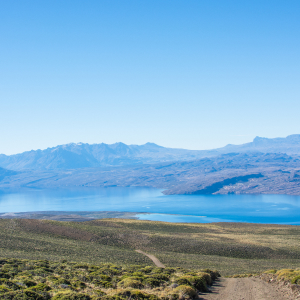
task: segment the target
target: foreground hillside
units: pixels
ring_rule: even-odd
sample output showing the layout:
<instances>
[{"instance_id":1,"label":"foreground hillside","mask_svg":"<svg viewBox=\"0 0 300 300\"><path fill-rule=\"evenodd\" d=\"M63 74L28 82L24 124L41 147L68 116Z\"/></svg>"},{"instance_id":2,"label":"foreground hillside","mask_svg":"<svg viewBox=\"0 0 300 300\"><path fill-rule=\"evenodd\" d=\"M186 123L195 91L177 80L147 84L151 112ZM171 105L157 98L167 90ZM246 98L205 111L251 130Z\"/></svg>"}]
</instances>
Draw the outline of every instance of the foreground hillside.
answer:
<instances>
[{"instance_id":1,"label":"foreground hillside","mask_svg":"<svg viewBox=\"0 0 300 300\"><path fill-rule=\"evenodd\" d=\"M160 268L149 266L130 265L125 267L113 264L93 264L70 262L63 260L59 261L0 258L0 298L10 300L101 300L125 300L129 299L138 300L183 300L187 299L212 300L238 300L242 299L249 300L283 299L290 300L298 299L298 295L300 291L300 270L271 270L258 275L237 275L230 278L220 278L219 272L207 269L194 271L187 270L180 268Z\"/></svg>"},{"instance_id":2,"label":"foreground hillside","mask_svg":"<svg viewBox=\"0 0 300 300\"><path fill-rule=\"evenodd\" d=\"M59 300L74 300L78 299L87 300L98 300L102 299L111 300L136 299L147 300L190 298L195 298L199 292L204 292L208 291L208 286L220 276L219 272L206 269L193 272L179 268L157 268L149 266L131 266L123 267L111 264L92 265L83 263L73 263L65 261L55 262L43 260L0 259L0 295L1 299L17 299L46 300L50 299Z\"/></svg>"},{"instance_id":3,"label":"foreground hillside","mask_svg":"<svg viewBox=\"0 0 300 300\"><path fill-rule=\"evenodd\" d=\"M68 222L19 219L0 219L0 252L2 257L9 257L27 259L46 259L57 261L63 259L76 262L97 264L105 262L121 265L135 264L142 265L153 265L152 261L146 256L134 250L140 250L156 256L166 267L180 267L194 270L198 270L206 268L219 270L223 276L244 273L258 273L267 269L298 268L300 261L300 249L299 245L300 231L300 226L290 226L232 223L188 224L180 224L135 220L107 219L84 222Z\"/></svg>"}]
</instances>

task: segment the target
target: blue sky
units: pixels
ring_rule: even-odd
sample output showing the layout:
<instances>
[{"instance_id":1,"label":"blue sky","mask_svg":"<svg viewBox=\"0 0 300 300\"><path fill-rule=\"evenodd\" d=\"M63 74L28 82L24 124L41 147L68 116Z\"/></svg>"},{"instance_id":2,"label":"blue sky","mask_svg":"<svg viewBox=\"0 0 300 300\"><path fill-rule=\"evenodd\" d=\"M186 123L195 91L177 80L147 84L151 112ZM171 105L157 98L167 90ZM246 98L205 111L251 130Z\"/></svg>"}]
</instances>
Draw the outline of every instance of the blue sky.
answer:
<instances>
[{"instance_id":1,"label":"blue sky","mask_svg":"<svg viewBox=\"0 0 300 300\"><path fill-rule=\"evenodd\" d=\"M35 0L0 1L0 153L10 154L72 142L105 143L123 142L129 144L139 144L154 142L163 146L194 149L206 149L224 146L229 143L239 144L250 141L256 136L271 137L285 136L300 132L299 114L300 110L300 1L255 1L177 0L163 1L149 0L127 1L103 0L99 1L55 0L36 1Z\"/></svg>"}]
</instances>

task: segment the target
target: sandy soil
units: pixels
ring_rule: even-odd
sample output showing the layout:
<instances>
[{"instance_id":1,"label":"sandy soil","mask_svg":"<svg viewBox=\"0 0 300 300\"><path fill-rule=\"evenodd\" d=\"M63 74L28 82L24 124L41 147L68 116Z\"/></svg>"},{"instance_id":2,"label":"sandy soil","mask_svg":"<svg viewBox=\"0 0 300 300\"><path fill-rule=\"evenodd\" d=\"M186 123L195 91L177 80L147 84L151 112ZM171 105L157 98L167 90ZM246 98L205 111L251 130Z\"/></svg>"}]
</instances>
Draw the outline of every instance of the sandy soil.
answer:
<instances>
[{"instance_id":1,"label":"sandy soil","mask_svg":"<svg viewBox=\"0 0 300 300\"><path fill-rule=\"evenodd\" d=\"M251 277L253 278L220 278L214 285L211 289L213 293L209 293L200 296L200 300L292 300L296 299L289 291L281 289L265 282L261 279Z\"/></svg>"},{"instance_id":2,"label":"sandy soil","mask_svg":"<svg viewBox=\"0 0 300 300\"><path fill-rule=\"evenodd\" d=\"M135 250L135 251L144 255L151 259L157 267L164 268L165 268L165 264L164 266L154 255L148 254L140 250Z\"/></svg>"}]
</instances>

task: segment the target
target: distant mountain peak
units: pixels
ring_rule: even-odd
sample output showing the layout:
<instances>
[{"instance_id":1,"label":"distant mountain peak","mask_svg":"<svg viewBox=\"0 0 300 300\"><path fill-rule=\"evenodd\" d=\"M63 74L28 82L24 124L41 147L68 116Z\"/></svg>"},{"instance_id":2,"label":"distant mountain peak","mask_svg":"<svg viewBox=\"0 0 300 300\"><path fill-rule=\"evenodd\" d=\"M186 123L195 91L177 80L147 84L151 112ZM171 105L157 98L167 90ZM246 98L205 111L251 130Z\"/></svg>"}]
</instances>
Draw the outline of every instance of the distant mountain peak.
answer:
<instances>
[{"instance_id":1,"label":"distant mountain peak","mask_svg":"<svg viewBox=\"0 0 300 300\"><path fill-rule=\"evenodd\" d=\"M151 142L148 142L143 145L145 146L149 146L159 148L165 148L162 146L160 146L156 144Z\"/></svg>"},{"instance_id":2,"label":"distant mountain peak","mask_svg":"<svg viewBox=\"0 0 300 300\"><path fill-rule=\"evenodd\" d=\"M257 136L253 139L253 143L256 144L260 144L266 142L268 142L270 139L262 137Z\"/></svg>"},{"instance_id":3,"label":"distant mountain peak","mask_svg":"<svg viewBox=\"0 0 300 300\"><path fill-rule=\"evenodd\" d=\"M121 142L111 144L99 143L101 144L75 143L71 143L41 150L34 150L14 155L0 155L0 167L13 170L35 169L33 170L58 169L97 168L105 166L120 166L138 164L149 164L176 161L186 161L215 156L228 153L252 153L256 152L271 153L300 154L300 134L296 134L283 138L278 138L272 139L256 136L252 142L240 145L235 145L229 144L222 148L207 150L190 150L169 148L163 147L151 142L141 145L127 145Z\"/></svg>"}]
</instances>

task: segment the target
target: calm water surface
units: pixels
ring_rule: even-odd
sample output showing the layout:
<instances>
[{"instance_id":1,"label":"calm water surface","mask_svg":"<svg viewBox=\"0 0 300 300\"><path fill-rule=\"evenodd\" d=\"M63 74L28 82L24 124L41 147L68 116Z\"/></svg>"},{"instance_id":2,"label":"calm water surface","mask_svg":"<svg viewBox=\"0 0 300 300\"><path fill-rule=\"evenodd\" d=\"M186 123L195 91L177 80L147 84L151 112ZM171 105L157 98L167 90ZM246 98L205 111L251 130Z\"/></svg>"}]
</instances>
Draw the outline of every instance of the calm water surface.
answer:
<instances>
[{"instance_id":1,"label":"calm water surface","mask_svg":"<svg viewBox=\"0 0 300 300\"><path fill-rule=\"evenodd\" d=\"M0 213L11 212L56 211L109 211L142 212L148 214L136 214L140 219L149 220L155 220L173 222L214 222L223 221L246 222L265 223L288 224L296 224L300 225L300 196L270 195L163 195L160 190L148 188L125 188L113 187L111 188L88 188L66 189L44 190L33 189L6 191L0 190Z\"/></svg>"}]
</instances>

